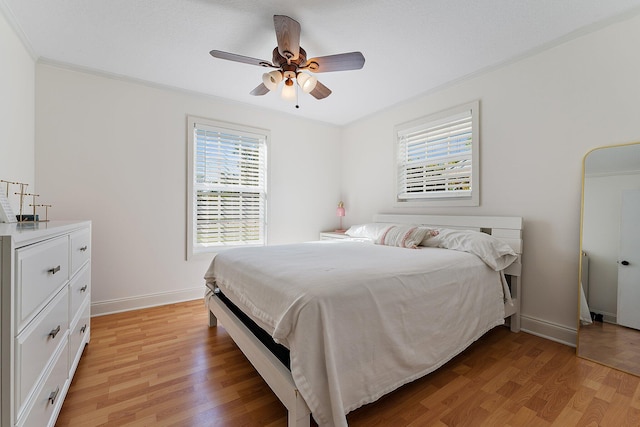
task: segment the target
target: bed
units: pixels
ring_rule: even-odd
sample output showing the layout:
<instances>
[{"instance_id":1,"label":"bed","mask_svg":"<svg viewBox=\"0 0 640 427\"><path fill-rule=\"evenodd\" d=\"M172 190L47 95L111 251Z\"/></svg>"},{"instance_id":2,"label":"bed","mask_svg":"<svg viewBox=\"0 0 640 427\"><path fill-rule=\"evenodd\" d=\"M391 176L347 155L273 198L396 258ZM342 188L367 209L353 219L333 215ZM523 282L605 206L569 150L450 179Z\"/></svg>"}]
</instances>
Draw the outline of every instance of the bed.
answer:
<instances>
[{"instance_id":1,"label":"bed","mask_svg":"<svg viewBox=\"0 0 640 427\"><path fill-rule=\"evenodd\" d=\"M346 239L224 251L216 256L205 276L207 286L205 296L211 327L219 321L288 410L288 426L308 426L311 412L320 426L346 426L347 413L437 369L493 327L507 323L515 333L520 327L522 219L517 217L380 215L364 228L352 227L352 237ZM419 245L417 249L404 248L409 232ZM370 233L376 227L375 244L358 232Z\"/></svg>"}]
</instances>

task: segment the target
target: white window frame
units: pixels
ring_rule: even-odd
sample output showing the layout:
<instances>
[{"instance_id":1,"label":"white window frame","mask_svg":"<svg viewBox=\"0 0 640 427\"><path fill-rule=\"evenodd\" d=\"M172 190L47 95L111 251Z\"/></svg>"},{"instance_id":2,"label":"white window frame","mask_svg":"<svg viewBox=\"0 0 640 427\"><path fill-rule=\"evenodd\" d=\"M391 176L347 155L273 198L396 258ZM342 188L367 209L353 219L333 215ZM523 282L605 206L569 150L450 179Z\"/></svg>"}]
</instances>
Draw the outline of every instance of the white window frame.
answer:
<instances>
[{"instance_id":1,"label":"white window frame","mask_svg":"<svg viewBox=\"0 0 640 427\"><path fill-rule=\"evenodd\" d=\"M187 169L188 173L187 184L187 260L199 254L208 254L239 246L262 246L267 244L267 226L268 184L269 158L268 154L269 148L270 134L268 130L192 116L187 116L187 134L188 148ZM196 129L221 130L232 134L253 137L263 140L263 149L264 185L259 191L263 191L264 202L261 221L262 237L258 243L243 243L235 244L227 243L200 245L196 242L197 228L197 190L206 184L196 184Z\"/></svg>"},{"instance_id":2,"label":"white window frame","mask_svg":"<svg viewBox=\"0 0 640 427\"><path fill-rule=\"evenodd\" d=\"M432 114L395 126L394 131L395 175L394 198L394 207L430 207L479 206L480 196L479 163L480 165L479 108L480 102L477 100L472 102ZM405 181L401 178L406 174L407 162L402 145L402 136L412 133L426 131L431 128L451 121L467 112L471 114L471 191L422 193L414 196L406 195L402 187Z\"/></svg>"}]
</instances>

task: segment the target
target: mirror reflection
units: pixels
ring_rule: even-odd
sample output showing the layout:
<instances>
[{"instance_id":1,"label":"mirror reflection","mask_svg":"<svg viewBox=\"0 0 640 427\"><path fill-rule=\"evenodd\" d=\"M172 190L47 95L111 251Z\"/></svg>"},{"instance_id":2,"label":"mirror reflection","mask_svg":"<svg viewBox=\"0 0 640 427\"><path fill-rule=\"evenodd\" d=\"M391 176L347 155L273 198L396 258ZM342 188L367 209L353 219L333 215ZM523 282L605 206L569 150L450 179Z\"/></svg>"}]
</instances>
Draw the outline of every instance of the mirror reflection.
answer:
<instances>
[{"instance_id":1,"label":"mirror reflection","mask_svg":"<svg viewBox=\"0 0 640 427\"><path fill-rule=\"evenodd\" d=\"M588 153L584 159L582 228L581 232L580 317L578 332L578 355L636 375L640 375L640 143L634 144L599 148Z\"/></svg>"}]
</instances>

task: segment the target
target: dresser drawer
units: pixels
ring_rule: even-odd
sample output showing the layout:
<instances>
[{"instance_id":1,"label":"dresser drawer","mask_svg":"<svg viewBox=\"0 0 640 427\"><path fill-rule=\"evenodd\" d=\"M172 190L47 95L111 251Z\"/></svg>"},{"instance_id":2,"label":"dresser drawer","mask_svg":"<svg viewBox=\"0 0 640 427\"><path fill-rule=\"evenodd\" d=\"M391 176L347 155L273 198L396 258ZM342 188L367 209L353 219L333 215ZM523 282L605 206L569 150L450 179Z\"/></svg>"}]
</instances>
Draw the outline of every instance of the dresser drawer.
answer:
<instances>
[{"instance_id":1,"label":"dresser drawer","mask_svg":"<svg viewBox=\"0 0 640 427\"><path fill-rule=\"evenodd\" d=\"M51 296L56 293L69 278L69 238L64 236L16 250L16 323L20 331L26 324L42 307Z\"/></svg>"},{"instance_id":2,"label":"dresser drawer","mask_svg":"<svg viewBox=\"0 0 640 427\"><path fill-rule=\"evenodd\" d=\"M18 411L34 388L56 349L68 341L68 292L66 286L25 329L16 339L15 348L15 404Z\"/></svg>"},{"instance_id":3,"label":"dresser drawer","mask_svg":"<svg viewBox=\"0 0 640 427\"><path fill-rule=\"evenodd\" d=\"M91 266L89 262L81 268L81 271L72 278L70 284L70 309L69 318L70 322L74 320L78 313L78 311L83 303L90 297L91 285Z\"/></svg>"},{"instance_id":4,"label":"dresser drawer","mask_svg":"<svg viewBox=\"0 0 640 427\"><path fill-rule=\"evenodd\" d=\"M71 326L70 328L69 347L69 367L70 375L72 375L76 368L85 345L90 340L90 302L88 299L81 308L81 313Z\"/></svg>"},{"instance_id":5,"label":"dresser drawer","mask_svg":"<svg viewBox=\"0 0 640 427\"><path fill-rule=\"evenodd\" d=\"M53 426L55 422L54 416L57 416L62 405L64 397L68 389L68 372L67 368L68 350L68 346L65 344L61 351L56 354L56 358L52 368L39 387L33 399L31 399L24 414L19 415L18 427L36 427Z\"/></svg>"},{"instance_id":6,"label":"dresser drawer","mask_svg":"<svg viewBox=\"0 0 640 427\"><path fill-rule=\"evenodd\" d=\"M71 276L73 276L78 270L81 267L90 259L91 253L91 237L90 230L88 228L73 232L70 236L71 258Z\"/></svg>"}]
</instances>

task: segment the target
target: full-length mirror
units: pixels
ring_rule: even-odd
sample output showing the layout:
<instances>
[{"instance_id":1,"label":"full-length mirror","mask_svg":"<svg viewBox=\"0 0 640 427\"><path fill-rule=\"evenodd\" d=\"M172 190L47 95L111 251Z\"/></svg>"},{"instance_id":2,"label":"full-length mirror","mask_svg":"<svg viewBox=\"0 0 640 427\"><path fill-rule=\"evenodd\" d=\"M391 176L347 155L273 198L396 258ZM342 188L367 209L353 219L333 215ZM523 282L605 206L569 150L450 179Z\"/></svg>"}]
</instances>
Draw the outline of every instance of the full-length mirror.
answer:
<instances>
[{"instance_id":1,"label":"full-length mirror","mask_svg":"<svg viewBox=\"0 0 640 427\"><path fill-rule=\"evenodd\" d=\"M636 375L640 375L640 143L599 148L591 151L585 156L583 181L580 278L580 315L578 331L578 355Z\"/></svg>"}]
</instances>

